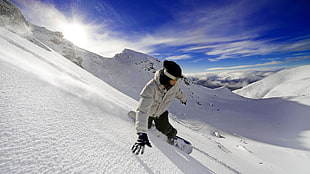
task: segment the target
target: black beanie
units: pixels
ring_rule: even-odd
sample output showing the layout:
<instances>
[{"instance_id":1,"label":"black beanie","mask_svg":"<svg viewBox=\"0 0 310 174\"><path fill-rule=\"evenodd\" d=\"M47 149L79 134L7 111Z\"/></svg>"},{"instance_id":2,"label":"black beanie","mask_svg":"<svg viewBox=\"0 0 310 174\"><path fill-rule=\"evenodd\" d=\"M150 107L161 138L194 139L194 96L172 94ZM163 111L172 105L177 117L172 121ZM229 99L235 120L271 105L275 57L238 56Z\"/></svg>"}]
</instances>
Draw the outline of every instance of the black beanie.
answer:
<instances>
[{"instance_id":1,"label":"black beanie","mask_svg":"<svg viewBox=\"0 0 310 174\"><path fill-rule=\"evenodd\" d=\"M164 68L166 69L168 73L174 76L179 78L183 78L182 73L182 71L179 65L172 61L165 60L163 63Z\"/></svg>"}]
</instances>

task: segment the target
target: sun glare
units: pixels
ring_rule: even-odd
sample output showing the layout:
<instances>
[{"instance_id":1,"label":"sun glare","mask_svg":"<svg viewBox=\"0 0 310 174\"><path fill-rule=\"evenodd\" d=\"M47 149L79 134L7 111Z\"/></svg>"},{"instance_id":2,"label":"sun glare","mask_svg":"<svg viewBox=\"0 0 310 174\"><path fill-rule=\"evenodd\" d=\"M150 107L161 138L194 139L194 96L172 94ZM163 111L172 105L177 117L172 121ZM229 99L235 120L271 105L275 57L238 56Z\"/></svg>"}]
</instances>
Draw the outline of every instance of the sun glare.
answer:
<instances>
[{"instance_id":1,"label":"sun glare","mask_svg":"<svg viewBox=\"0 0 310 174\"><path fill-rule=\"evenodd\" d=\"M64 37L73 43L78 46L83 47L87 45L87 29L83 25L75 23L71 24L69 24L65 25L63 31Z\"/></svg>"}]
</instances>

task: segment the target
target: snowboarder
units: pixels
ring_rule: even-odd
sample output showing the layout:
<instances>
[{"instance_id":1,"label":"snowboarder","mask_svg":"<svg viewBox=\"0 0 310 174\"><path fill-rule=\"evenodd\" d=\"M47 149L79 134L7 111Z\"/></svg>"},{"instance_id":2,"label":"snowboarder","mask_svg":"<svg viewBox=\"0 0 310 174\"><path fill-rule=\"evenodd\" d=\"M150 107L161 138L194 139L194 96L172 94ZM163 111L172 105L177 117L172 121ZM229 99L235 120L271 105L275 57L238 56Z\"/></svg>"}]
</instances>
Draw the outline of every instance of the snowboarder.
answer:
<instances>
[{"instance_id":1,"label":"snowboarder","mask_svg":"<svg viewBox=\"0 0 310 174\"><path fill-rule=\"evenodd\" d=\"M150 129L154 120L155 125L158 130L167 136L168 140L172 141L177 134L177 130L169 123L167 110L174 98L179 99L181 103L186 105L186 99L184 95L178 86L177 81L182 78L183 78L182 71L179 65L172 61L165 60L163 63L164 68L156 72L153 79L150 80L145 86L140 94L140 100L137 108L136 117L136 128L138 136L138 140L132 147L132 152L138 155L139 153L143 154L144 152L145 145L152 147L147 135L148 129Z\"/></svg>"}]
</instances>

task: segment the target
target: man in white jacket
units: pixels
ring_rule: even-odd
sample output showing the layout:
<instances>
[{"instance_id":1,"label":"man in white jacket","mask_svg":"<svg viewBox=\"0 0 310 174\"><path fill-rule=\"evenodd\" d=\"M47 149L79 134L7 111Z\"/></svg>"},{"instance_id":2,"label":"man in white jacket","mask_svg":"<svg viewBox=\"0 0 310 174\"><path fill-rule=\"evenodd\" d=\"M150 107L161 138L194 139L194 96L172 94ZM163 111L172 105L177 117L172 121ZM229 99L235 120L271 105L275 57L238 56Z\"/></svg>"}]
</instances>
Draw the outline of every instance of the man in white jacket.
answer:
<instances>
[{"instance_id":1,"label":"man in white jacket","mask_svg":"<svg viewBox=\"0 0 310 174\"><path fill-rule=\"evenodd\" d=\"M151 127L154 120L156 128L164 134L167 135L168 141L173 139L177 135L177 130L169 123L167 110L171 103L175 98L179 99L182 104L186 104L186 99L184 95L180 89L177 84L178 79L183 78L182 71L179 65L172 61L165 60L163 63L164 68L156 72L153 79L148 82L145 86L140 94L140 99L136 115L136 128L138 136L138 141L132 146L132 152L138 155L139 153L143 154L145 145L152 147L148 139L147 132Z\"/></svg>"}]
</instances>

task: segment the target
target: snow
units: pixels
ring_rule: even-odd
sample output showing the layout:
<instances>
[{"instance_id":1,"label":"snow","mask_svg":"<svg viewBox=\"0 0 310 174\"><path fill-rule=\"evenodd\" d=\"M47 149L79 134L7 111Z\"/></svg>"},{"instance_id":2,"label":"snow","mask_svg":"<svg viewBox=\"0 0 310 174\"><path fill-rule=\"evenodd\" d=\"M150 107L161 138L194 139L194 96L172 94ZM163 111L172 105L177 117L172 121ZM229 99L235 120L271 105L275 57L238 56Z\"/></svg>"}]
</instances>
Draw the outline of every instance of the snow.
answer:
<instances>
[{"instance_id":1,"label":"snow","mask_svg":"<svg viewBox=\"0 0 310 174\"><path fill-rule=\"evenodd\" d=\"M210 89L194 85L188 86L181 82L180 86L189 99L186 107L176 102L172 103L170 121L177 129L180 136L190 141L194 147L193 152L189 155L164 142L153 135L149 134L153 148L145 148L145 155L137 156L131 153L130 149L136 140L135 128L131 120L127 118L127 112L136 109L138 94L153 73L149 67L159 68L160 62L152 58L130 50L126 50L122 53L109 60L97 56L96 63L91 63L91 59L83 62L83 67L97 72L96 76L78 66L51 49L44 49L25 39L5 29L0 26L0 136L0 173L222 173L310 173L310 167L310 142L310 106L279 98L257 99L248 99L233 93L225 88L215 89ZM102 69L102 63L112 62ZM135 78L134 83L130 83L131 78Z\"/></svg>"},{"instance_id":2,"label":"snow","mask_svg":"<svg viewBox=\"0 0 310 174\"><path fill-rule=\"evenodd\" d=\"M245 87L239 90L233 91L236 93L243 96L250 98L266 98L279 97L287 99L292 101L296 101L306 105L310 105L310 65L305 65L298 67L289 69L281 71L266 78L262 80Z\"/></svg>"}]
</instances>

